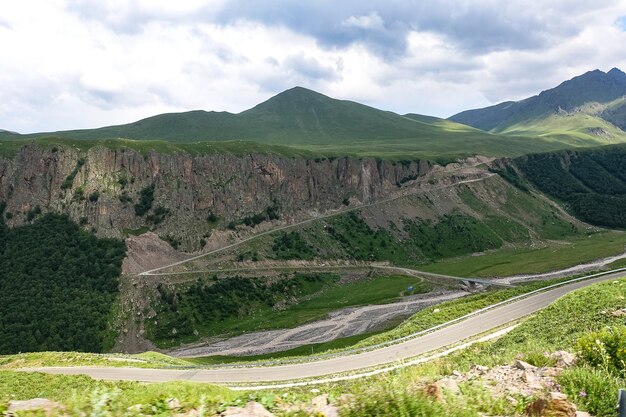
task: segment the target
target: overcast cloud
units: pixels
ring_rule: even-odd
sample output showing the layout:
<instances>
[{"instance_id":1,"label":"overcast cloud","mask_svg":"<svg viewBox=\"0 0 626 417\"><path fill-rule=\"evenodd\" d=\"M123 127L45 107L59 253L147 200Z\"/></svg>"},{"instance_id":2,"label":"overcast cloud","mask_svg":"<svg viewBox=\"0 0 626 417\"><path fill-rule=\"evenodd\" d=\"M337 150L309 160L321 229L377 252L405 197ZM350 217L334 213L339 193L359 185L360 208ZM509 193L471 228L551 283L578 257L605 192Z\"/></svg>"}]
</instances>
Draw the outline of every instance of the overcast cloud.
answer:
<instances>
[{"instance_id":1,"label":"overcast cloud","mask_svg":"<svg viewBox=\"0 0 626 417\"><path fill-rule=\"evenodd\" d=\"M297 84L337 98L349 99L400 113L412 112L447 117L461 110L524 98L591 69L626 68L626 0L566 1L477 0L473 1L441 0L428 1L318 0L309 2L292 0L134 0L93 1L89 0L21 0L0 5L0 129L28 132L91 127L122 123L165 112L199 109L239 112Z\"/></svg>"}]
</instances>

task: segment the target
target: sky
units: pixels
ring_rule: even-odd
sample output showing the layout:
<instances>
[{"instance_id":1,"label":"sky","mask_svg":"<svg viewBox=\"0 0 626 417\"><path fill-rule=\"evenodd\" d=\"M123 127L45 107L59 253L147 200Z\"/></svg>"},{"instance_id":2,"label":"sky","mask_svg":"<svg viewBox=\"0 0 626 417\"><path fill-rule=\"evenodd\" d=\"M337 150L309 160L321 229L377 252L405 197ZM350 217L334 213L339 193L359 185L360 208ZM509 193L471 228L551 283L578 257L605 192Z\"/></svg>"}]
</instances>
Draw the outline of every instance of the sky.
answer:
<instances>
[{"instance_id":1,"label":"sky","mask_svg":"<svg viewBox=\"0 0 626 417\"><path fill-rule=\"evenodd\" d=\"M19 0L0 4L0 128L25 133L95 127L130 122L156 114L196 109L241 112L293 86L303 86L336 98L352 100L386 110L448 117L460 111L528 97L572 77L597 68L606 72L615 66L626 71L626 0L473 0L389 0L383 1L359 0Z\"/></svg>"}]
</instances>

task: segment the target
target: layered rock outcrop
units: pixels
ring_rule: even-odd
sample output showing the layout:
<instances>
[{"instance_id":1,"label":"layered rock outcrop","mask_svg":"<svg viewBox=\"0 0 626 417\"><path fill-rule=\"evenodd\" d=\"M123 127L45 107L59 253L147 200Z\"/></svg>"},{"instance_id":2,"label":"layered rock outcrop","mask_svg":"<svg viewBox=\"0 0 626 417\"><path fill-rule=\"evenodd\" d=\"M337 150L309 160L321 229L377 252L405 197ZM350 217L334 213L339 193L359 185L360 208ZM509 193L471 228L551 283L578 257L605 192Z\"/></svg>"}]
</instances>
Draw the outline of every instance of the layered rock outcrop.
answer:
<instances>
[{"instance_id":1,"label":"layered rock outcrop","mask_svg":"<svg viewBox=\"0 0 626 417\"><path fill-rule=\"evenodd\" d=\"M33 144L20 149L13 157L0 159L0 201L7 202L8 224L20 224L29 220L38 205L44 213L48 211L63 212L102 236L121 237L125 231L150 225L158 234L176 237L187 249L197 247L198 241L210 231L206 216L212 213L220 219L222 225L262 212L271 206L276 206L282 220L290 220L302 214L342 207L347 202L364 203L396 193L399 184L426 174L432 167L426 160L400 163L371 159L340 158L332 159L317 158L313 159L254 154L239 156L227 154L198 155L186 154L141 153L128 149L114 149L98 146L85 151L70 147L48 148ZM134 205L139 201L141 190L154 186L154 198L151 211L141 217L135 214ZM157 207L163 207L162 220L147 218Z\"/></svg>"}]
</instances>

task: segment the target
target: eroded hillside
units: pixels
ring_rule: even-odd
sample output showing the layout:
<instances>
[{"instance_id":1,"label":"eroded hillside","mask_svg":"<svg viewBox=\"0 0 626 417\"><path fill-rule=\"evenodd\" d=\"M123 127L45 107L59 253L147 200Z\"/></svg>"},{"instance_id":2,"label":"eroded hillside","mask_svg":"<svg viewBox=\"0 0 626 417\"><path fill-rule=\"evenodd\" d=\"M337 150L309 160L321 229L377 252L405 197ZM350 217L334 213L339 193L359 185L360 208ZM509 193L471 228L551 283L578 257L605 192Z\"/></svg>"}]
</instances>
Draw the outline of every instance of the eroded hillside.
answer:
<instances>
[{"instance_id":1,"label":"eroded hillside","mask_svg":"<svg viewBox=\"0 0 626 417\"><path fill-rule=\"evenodd\" d=\"M353 159L349 158L323 159L289 158L262 154L240 157L227 154L208 155L141 153L132 150L97 147L82 151L69 147L41 147L33 144L20 149L14 157L0 159L0 201L6 202L7 223L12 226L33 220L36 216L49 211L67 213L73 220L103 236L116 237L143 232L149 228L181 249L199 249L215 229L251 227L270 221L281 222L350 204L366 203L395 193L404 182L415 179L429 172L432 166L426 161L407 161L400 163L371 159Z\"/></svg>"}]
</instances>

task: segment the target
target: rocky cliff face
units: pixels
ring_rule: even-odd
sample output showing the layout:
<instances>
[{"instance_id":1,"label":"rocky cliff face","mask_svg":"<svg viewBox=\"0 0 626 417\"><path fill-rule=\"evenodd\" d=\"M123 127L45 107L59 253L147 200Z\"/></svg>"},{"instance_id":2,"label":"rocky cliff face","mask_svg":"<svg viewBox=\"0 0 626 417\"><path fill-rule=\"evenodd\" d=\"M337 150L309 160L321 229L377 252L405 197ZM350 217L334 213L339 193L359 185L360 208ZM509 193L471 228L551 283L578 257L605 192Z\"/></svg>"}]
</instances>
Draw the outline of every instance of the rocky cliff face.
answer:
<instances>
[{"instance_id":1,"label":"rocky cliff face","mask_svg":"<svg viewBox=\"0 0 626 417\"><path fill-rule=\"evenodd\" d=\"M177 239L188 249L197 248L200 240L208 235L215 226L206 221L211 212L218 217L217 224L222 226L265 211L270 206L276 207L281 220L291 220L302 214L342 207L346 202L363 203L385 197L396 191L399 184L427 173L432 168L427 161L396 163L371 159L317 159L291 158L269 155L249 155L240 157L226 154L207 155L140 153L131 150L96 147L84 152L71 147L44 148L34 144L22 148L14 157L0 159L0 200L7 203L8 224L20 224L30 220L41 210L67 213L75 220L102 236L121 237L126 231L148 226L157 233ZM154 200L148 213L138 216L133 206L140 201L141 191L154 185ZM148 218L160 206L162 219Z\"/></svg>"}]
</instances>

